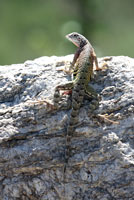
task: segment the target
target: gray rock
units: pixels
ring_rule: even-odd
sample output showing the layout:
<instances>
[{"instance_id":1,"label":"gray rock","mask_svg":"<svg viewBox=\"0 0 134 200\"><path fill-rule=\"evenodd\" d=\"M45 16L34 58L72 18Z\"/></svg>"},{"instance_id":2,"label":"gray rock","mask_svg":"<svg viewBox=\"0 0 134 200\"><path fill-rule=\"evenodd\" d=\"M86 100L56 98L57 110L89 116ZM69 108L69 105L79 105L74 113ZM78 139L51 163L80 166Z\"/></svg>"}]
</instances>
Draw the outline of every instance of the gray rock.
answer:
<instances>
[{"instance_id":1,"label":"gray rock","mask_svg":"<svg viewBox=\"0 0 134 200\"><path fill-rule=\"evenodd\" d=\"M98 108L92 112L91 107L91 102L86 100L80 110L79 119L79 123L76 127L71 142L71 153L64 180L63 173L65 142L66 127L70 111L69 109L62 110L62 106L69 103L69 98L63 95L60 102L61 109L52 112L46 101L52 102L55 86L71 79L71 76L66 74L62 69L66 63L72 61L73 55L63 57L43 57L20 64L8 66L0 66L0 200L14 200L18 199L27 200L57 200L61 199L74 200L134 200L134 59L128 57L120 56L109 59L99 58L99 65L106 63L108 65L101 71L95 72L94 77L91 83L101 98Z\"/></svg>"}]
</instances>

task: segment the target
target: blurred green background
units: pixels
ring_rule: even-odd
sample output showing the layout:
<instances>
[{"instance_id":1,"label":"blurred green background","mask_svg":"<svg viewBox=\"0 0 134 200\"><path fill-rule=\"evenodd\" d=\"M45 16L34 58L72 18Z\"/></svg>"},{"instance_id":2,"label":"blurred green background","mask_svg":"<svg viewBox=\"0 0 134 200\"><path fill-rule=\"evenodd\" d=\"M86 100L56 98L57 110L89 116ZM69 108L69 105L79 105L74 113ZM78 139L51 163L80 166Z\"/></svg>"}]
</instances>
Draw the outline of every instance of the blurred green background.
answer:
<instances>
[{"instance_id":1,"label":"blurred green background","mask_svg":"<svg viewBox=\"0 0 134 200\"><path fill-rule=\"evenodd\" d=\"M93 45L98 56L121 55L127 55L133 58L134 38L133 40L134 30L134 0L63 0L0 0L0 65L15 63L20 63L29 59L33 59L38 57L55 55L59 56L74 53L75 49L74 45L65 39L65 35L71 32L75 31L80 33L87 37L91 43Z\"/></svg>"}]
</instances>

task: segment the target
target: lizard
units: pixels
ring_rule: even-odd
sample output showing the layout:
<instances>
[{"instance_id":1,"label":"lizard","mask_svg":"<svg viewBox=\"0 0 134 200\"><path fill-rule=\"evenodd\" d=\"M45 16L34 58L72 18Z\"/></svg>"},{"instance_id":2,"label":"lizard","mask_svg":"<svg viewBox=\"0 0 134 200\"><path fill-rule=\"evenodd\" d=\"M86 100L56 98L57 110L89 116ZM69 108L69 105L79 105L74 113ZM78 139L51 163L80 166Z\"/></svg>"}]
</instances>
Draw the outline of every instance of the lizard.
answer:
<instances>
[{"instance_id":1,"label":"lizard","mask_svg":"<svg viewBox=\"0 0 134 200\"><path fill-rule=\"evenodd\" d=\"M68 94L72 93L72 103L71 107L72 107L70 116L67 127L66 136L65 159L64 172L65 174L66 167L68 163L70 152L70 142L74 131L74 127L75 127L78 121L78 117L80 108L83 102L85 96L89 97L89 99L94 98L98 101L98 97L97 94L94 89L90 86L88 84L90 81L93 74L93 65L95 62L96 68L96 70L102 70L98 67L98 63L96 55L94 50L92 46L88 40L82 35L76 32L74 32L67 35L66 34L66 38L79 48L77 50L74 56L72 64L71 62L70 70L73 69L73 80L68 82L64 84L57 85L55 88L53 103L53 106L51 103L51 109L58 109L58 105L60 96L60 90L68 90L69 92Z\"/></svg>"},{"instance_id":2,"label":"lizard","mask_svg":"<svg viewBox=\"0 0 134 200\"><path fill-rule=\"evenodd\" d=\"M94 89L90 86L87 84L90 82L93 72L93 65L95 62L96 68L96 70L102 70L98 67L98 63L96 55L94 50L92 46L88 40L82 35L76 32L74 32L67 35L66 34L66 38L72 42L72 43L78 47L77 51L74 55L73 61L69 69L73 68L73 80L68 82L67 83L56 86L54 94L54 107L58 109L58 105L60 94L60 90L67 90L71 91L72 95L72 107L70 116L69 121L67 126L66 139L65 157L65 161L64 172L65 172L69 157L70 151L70 143L74 130L74 128L78 121L78 116L80 108L83 102L84 96L97 99L97 94Z\"/></svg>"},{"instance_id":3,"label":"lizard","mask_svg":"<svg viewBox=\"0 0 134 200\"><path fill-rule=\"evenodd\" d=\"M93 65L95 62L96 68L96 70L101 70L98 65L98 63L96 55L94 49L88 40L82 35L76 32L74 32L67 35L66 34L66 38L78 47L73 59L71 66L73 69L73 81L70 83L72 84L68 83L70 86L71 84L72 94L72 108L67 128L66 141L65 160L64 172L65 172L68 161L70 154L70 141L74 131L74 127L78 120L78 116L81 104L83 103L84 97L85 96L91 97L97 99L97 94L94 89L90 86L88 84L90 81L93 74Z\"/></svg>"}]
</instances>

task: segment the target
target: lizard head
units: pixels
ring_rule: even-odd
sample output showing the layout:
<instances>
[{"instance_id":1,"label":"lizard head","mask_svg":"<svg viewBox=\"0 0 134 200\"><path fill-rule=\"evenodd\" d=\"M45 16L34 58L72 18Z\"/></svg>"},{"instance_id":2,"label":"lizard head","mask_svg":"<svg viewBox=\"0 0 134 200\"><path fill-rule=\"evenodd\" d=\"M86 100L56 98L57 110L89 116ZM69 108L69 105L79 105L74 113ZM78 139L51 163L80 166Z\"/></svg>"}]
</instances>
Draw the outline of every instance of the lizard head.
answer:
<instances>
[{"instance_id":1,"label":"lizard head","mask_svg":"<svg viewBox=\"0 0 134 200\"><path fill-rule=\"evenodd\" d=\"M78 47L82 47L87 44L88 40L82 35L76 32L72 32L74 33L71 33L67 35L66 34L66 38L72 42L72 43Z\"/></svg>"}]
</instances>

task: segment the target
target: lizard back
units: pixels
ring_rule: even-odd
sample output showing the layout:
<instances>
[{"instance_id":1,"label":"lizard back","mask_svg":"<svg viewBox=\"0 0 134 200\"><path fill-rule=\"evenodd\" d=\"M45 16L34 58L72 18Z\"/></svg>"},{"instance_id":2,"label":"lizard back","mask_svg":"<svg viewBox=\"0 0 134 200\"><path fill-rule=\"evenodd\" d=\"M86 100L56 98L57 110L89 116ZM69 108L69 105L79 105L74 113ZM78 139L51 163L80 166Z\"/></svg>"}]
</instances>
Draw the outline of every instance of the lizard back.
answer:
<instances>
[{"instance_id":1,"label":"lizard back","mask_svg":"<svg viewBox=\"0 0 134 200\"><path fill-rule=\"evenodd\" d=\"M67 128L66 145L66 154L65 159L67 163L68 161L69 155L70 153L70 149L69 151L71 136L72 136L74 131L74 127L78 120L78 116L81 104L82 104L84 97L86 89L86 87L88 84L91 78L91 76L93 72L93 67L92 56L90 56L92 51L92 49L90 43L84 46L83 49L80 54L78 60L77 58L76 66L78 70L75 78L74 81L72 92L72 108L71 112L70 117Z\"/></svg>"}]
</instances>

